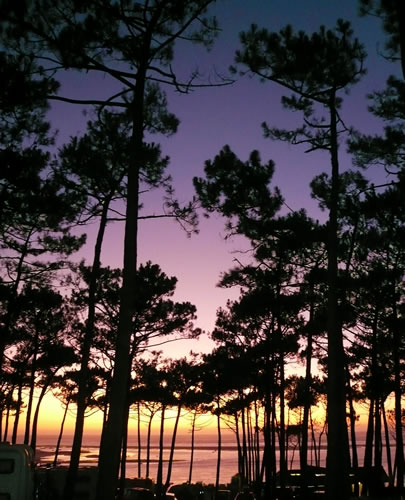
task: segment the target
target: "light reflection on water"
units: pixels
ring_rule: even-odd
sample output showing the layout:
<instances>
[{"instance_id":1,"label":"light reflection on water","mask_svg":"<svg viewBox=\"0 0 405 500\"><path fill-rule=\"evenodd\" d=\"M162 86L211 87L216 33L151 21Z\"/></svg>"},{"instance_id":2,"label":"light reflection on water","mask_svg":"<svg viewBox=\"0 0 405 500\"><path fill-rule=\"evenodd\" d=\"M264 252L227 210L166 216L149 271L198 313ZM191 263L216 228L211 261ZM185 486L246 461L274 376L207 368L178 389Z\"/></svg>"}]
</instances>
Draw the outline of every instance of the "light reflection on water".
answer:
<instances>
[{"instance_id":1,"label":"light reflection on water","mask_svg":"<svg viewBox=\"0 0 405 500\"><path fill-rule=\"evenodd\" d=\"M214 439L200 441L195 447L193 466L192 481L210 483L215 482L217 462L217 445ZM188 481L189 475L190 453L189 440L179 438L176 446L171 477L171 482L178 483ZM237 472L237 449L234 443L234 439L225 439L221 453L221 464L220 481L227 484ZM84 443L81 456L81 465L90 466L97 466L98 452L98 439L93 438ZM138 456L137 447L132 442L128 447L126 477L139 477L137 460ZM41 466L53 462L55 449L55 445L49 444L53 441L48 439L38 445ZM70 457L70 439L65 439L58 455L58 465L68 466ZM155 442L151 448L149 476L156 479L159 448ZM299 456L298 449L290 451L288 459L289 468L299 468ZM171 446L167 443L164 450L163 478L166 479L167 469L167 463ZM144 443L141 455L142 464L140 473L141 477L146 475L146 447ZM360 442L358 447L360 463L361 462L364 451L364 442ZM321 465L325 466L326 450L324 445L321 451Z\"/></svg>"}]
</instances>

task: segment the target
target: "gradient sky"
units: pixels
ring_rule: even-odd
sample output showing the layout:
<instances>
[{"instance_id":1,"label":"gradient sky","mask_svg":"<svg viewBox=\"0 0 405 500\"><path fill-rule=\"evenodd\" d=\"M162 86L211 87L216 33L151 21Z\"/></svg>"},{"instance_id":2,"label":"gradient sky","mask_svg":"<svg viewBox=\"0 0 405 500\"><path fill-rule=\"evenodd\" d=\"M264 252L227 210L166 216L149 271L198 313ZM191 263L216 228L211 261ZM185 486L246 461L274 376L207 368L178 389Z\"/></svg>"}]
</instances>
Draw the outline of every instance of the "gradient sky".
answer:
<instances>
[{"instance_id":1,"label":"gradient sky","mask_svg":"<svg viewBox=\"0 0 405 500\"><path fill-rule=\"evenodd\" d=\"M324 218L310 194L309 183L314 176L329 169L328 157L321 154L305 154L301 148L273 142L263 138L260 124L265 121L272 125L294 126L295 115L282 109L280 105L281 89L274 84L264 83L246 76L228 87L196 90L188 95L177 94L170 88L166 89L170 108L181 121L178 133L169 139L154 137L154 141L161 142L163 155L170 155L171 161L168 172L172 175L178 198L186 203L193 196L192 177L203 175L204 161L212 159L226 143L244 162L253 149L260 151L263 162L273 159L277 165L273 184L279 186L288 206L293 209L306 208L311 217ZM399 73L399 65L389 63L378 53L383 51L385 36L382 32L379 19L359 18L357 0L219 0L211 11L218 19L222 31L212 51L208 53L195 46L184 46L175 54L174 69L186 75L197 67L208 77L215 71L226 75L233 61L235 51L239 46L239 33L254 23L273 31L278 31L288 23L311 34L322 24L331 29L339 18L351 21L356 35L366 46L368 73L346 98L342 115L347 124L366 132L378 130L382 125L368 113L366 95L373 90L382 89L389 73ZM174 222L165 220L141 221L139 235L139 260L157 262L166 274L178 277L178 284L175 299L179 301L187 300L197 305L198 317L196 325L209 332L213 327L217 308L238 296L238 290L223 290L216 287L220 274L231 267L235 258L247 263L250 257L237 251L248 247L241 238L224 241L224 220L217 216L208 219L200 218L200 234L188 238ZM63 77L61 95L80 98L100 98L111 95L118 86L105 76L70 73ZM88 117L83 116L82 107L53 101L49 117L54 128L58 130L58 145L63 144L70 136L83 133ZM102 255L103 264L122 268L123 250L123 224L115 223L108 227ZM214 347L205 334L200 341L184 341L166 346L164 351L167 356L178 357L186 355L191 349L197 352L208 352ZM48 397L40 418L41 432L55 432L60 423L61 412L59 402ZM97 224L87 227L88 246L74 257L91 259ZM144 199L147 211L158 213L161 207L161 198L157 192ZM341 169L351 168L351 159L344 152L344 145L341 149ZM100 423L99 416L87 422L86 428L97 429ZM368 174L374 178L384 180L383 172L372 171ZM73 419L69 418L68 430L72 430Z\"/></svg>"},{"instance_id":2,"label":"gradient sky","mask_svg":"<svg viewBox=\"0 0 405 500\"><path fill-rule=\"evenodd\" d=\"M213 158L226 143L244 161L253 149L259 149L263 162L273 159L276 163L275 185L279 186L289 207L296 209L304 207L313 218L322 217L315 202L310 197L309 183L314 176L329 169L328 158L318 153L305 154L301 148L273 142L263 138L260 125L264 120L273 125L294 126L295 115L280 108L281 89L274 84L260 82L245 76L228 87L197 90L188 95L177 94L166 88L170 110L178 116L181 122L178 133L169 139L154 137L154 141L161 142L163 154L171 157L169 172L173 177L178 199L186 201L193 196L192 177L203 175L204 161ZM239 46L238 32L249 29L251 22L276 32L288 23L311 34L322 24L331 29L339 18L351 21L356 35L365 45L369 55L366 64L369 72L346 99L342 114L346 122L367 133L382 127L367 111L366 93L383 88L388 74L398 72L400 66L386 62L377 51L382 52L385 38L379 20L369 17L360 19L356 0L327 1L321 0L222 0L217 2L211 12L217 16L222 31L212 51L208 53L195 46L182 47L175 56L174 66L184 75L198 67L208 77L215 70L227 75L229 65L233 63L234 53ZM140 221L139 248L140 263L149 260L159 264L165 273L179 278L175 299L192 301L198 308L198 320L195 324L208 331L214 327L216 308L224 305L227 299L237 298L237 290L222 290L216 287L221 272L230 268L235 257L247 263L249 255L234 252L248 247L240 238L224 242L224 220L219 217L212 217L208 220L200 218L200 234L188 238L173 221ZM84 74L72 74L64 78L60 95L98 97L109 95L114 87L107 77L99 75L96 79ZM53 103L50 115L53 124L59 131L59 143L82 131L86 118L82 115L81 107L62 103ZM122 266L122 224L115 223L108 228L102 256L103 264L118 267ZM212 345L205 336L199 341L185 341L168 347L164 352L173 357L184 355L191 349L199 352L211 350ZM159 212L161 200L156 192L144 200L148 211ZM88 247L76 257L90 257L94 244L94 227L88 227ZM351 167L351 159L345 155L343 145L341 163L343 169ZM372 172L373 176L383 177L382 173Z\"/></svg>"}]
</instances>

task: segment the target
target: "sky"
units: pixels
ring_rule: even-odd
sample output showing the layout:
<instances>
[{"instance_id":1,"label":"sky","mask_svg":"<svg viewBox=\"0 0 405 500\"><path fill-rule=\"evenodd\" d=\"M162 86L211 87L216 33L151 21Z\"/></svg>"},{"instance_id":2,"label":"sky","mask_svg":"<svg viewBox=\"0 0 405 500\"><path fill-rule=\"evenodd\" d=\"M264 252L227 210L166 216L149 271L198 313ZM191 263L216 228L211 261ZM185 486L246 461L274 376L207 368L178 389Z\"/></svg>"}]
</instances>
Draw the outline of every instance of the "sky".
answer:
<instances>
[{"instance_id":1,"label":"sky","mask_svg":"<svg viewBox=\"0 0 405 500\"><path fill-rule=\"evenodd\" d=\"M163 154L171 158L168 172L173 178L177 196L180 201L188 202L194 194L192 180L194 176L203 176L204 161L211 159L227 144L244 162L254 148L260 152L263 162L273 159L277 165L273 185L279 186L288 206L294 209L305 208L312 217L323 219L315 201L311 199L309 184L314 176L329 169L327 156L319 154L305 154L302 148L264 139L260 125L264 121L277 126L294 126L296 116L280 107L282 89L271 83L260 83L257 78L239 77L231 86L199 89L186 95L175 93L172 88L166 88L170 110L181 120L178 133L169 138L153 136L154 142L160 142ZM192 45L177 47L173 68L185 75L197 68L208 79L215 71L226 76L239 44L239 33L254 23L273 31L278 31L287 24L292 24L295 30L301 29L309 33L318 30L321 23L328 28L334 27L338 18L351 21L356 36L365 44L368 55L366 63L368 73L344 100L343 117L346 123L364 132L378 130L382 126L367 110L366 94L373 90L382 89L388 75L399 71L399 66L388 62L381 56L385 39L379 20L371 17L359 18L356 0L327 1L321 0L219 0L210 12L217 17L221 31L212 50L208 53L202 48ZM231 268L235 258L247 262L250 255L239 252L248 248L247 243L240 238L225 241L224 220L217 215L207 219L200 217L199 234L188 238L175 222L165 220L141 221L139 232L139 261L144 262L149 260L160 265L165 273L178 278L175 300L188 300L197 306L198 318L195 324L207 332L213 329L217 308L225 305L227 299L236 299L238 290L220 289L216 286L221 273ZM58 129L58 143L62 144L70 136L82 133L87 119L80 106L54 102L49 115L53 126ZM99 98L111 93L115 85L101 74L95 79L82 74L70 74L62 79L61 95ZM114 223L108 228L102 254L103 265L122 267L123 223ZM213 345L205 334L200 341L185 341L165 348L168 356L177 357L187 354L191 349L198 352L209 352ZM159 213L162 205L160 193L153 193L143 199L148 213ZM96 225L87 227L88 246L75 257L91 259ZM350 168L351 160L345 153L344 144L341 149L341 168ZM370 174L381 178L382 174L375 171Z\"/></svg>"},{"instance_id":2,"label":"sky","mask_svg":"<svg viewBox=\"0 0 405 500\"><path fill-rule=\"evenodd\" d=\"M279 186L288 206L294 209L305 208L310 216L321 219L325 217L311 198L309 184L314 176L329 169L328 158L320 154L305 154L302 148L273 142L263 138L260 124L265 121L272 125L289 127L294 125L295 116L281 108L280 101L282 90L272 83L260 83L257 79L246 76L238 79L230 86L195 90L188 95L177 94L170 88L166 89L170 110L180 118L179 132L171 138L153 137L153 141L160 142L163 154L171 158L169 169L179 200L186 202L194 195L192 180L194 176L203 176L204 162L215 157L226 143L245 162L253 149L260 151L263 162L273 159L277 165L273 185ZM216 16L222 30L212 50L208 53L196 46L179 47L174 60L174 69L186 74L197 68L208 78L215 72L226 75L229 67L234 61L235 50L239 48L239 33L254 23L273 31L278 31L287 24L310 33L317 30L321 24L331 29L339 18L351 21L356 35L365 45L368 53L366 64L368 73L346 98L342 113L346 123L364 132L372 132L380 129L381 125L367 110L366 94L374 90L382 89L389 74L399 72L399 66L388 62L381 56L385 39L379 20L369 17L360 19L356 0L327 1L318 0L219 0L210 12ZM176 342L166 346L163 353L174 358L187 355L190 350L197 352L208 352L214 347L207 334L214 327L217 308L238 297L238 290L221 289L216 286L221 274L232 267L235 259L248 262L247 244L241 237L225 240L224 219L218 216L200 217L199 234L188 238L175 222L165 220L141 221L139 232L139 261L157 263L167 275L179 278L174 298L179 301L189 301L196 305L198 318L194 324L207 332L200 340ZM53 128L58 129L58 144L63 144L69 136L83 133L87 117L83 115L81 107L54 101L49 114ZM96 98L111 94L114 87L106 77L100 75L95 79L89 79L87 75L71 74L62 79L61 95ZM102 264L122 268L123 252L123 223L114 223L108 227L102 254ZM96 224L85 228L89 238L86 246L76 257L77 261L84 257L91 263ZM144 198L146 210L157 213L161 207L160 193L153 193ZM341 146L341 169L351 168L351 159ZM51 416L57 407L47 403L47 415ZM369 174L377 179L384 179L381 172L374 171ZM45 416L41 424L46 425L56 421Z\"/></svg>"}]
</instances>

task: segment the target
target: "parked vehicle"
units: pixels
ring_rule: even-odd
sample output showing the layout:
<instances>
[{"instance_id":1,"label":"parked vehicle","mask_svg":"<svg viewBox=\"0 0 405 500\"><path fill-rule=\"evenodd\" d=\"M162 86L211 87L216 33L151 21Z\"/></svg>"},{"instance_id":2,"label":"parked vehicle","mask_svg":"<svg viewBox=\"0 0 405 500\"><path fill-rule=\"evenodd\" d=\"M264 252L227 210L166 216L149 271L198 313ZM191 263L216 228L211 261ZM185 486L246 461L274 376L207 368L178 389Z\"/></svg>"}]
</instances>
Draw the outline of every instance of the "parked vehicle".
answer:
<instances>
[{"instance_id":1,"label":"parked vehicle","mask_svg":"<svg viewBox=\"0 0 405 500\"><path fill-rule=\"evenodd\" d=\"M140 487L133 487L131 488L126 488L124 492L124 495L120 497L120 500L155 500L155 496L153 492L149 489Z\"/></svg>"},{"instance_id":2,"label":"parked vehicle","mask_svg":"<svg viewBox=\"0 0 405 500\"><path fill-rule=\"evenodd\" d=\"M34 495L34 455L33 451L29 446L21 444L12 444L4 442L0 444L0 500L32 500Z\"/></svg>"},{"instance_id":3,"label":"parked vehicle","mask_svg":"<svg viewBox=\"0 0 405 500\"><path fill-rule=\"evenodd\" d=\"M175 498L178 500L203 500L205 496L205 491L203 487L199 484L192 484L185 483L181 484L174 484L169 487L165 496L174 494Z\"/></svg>"}]
</instances>

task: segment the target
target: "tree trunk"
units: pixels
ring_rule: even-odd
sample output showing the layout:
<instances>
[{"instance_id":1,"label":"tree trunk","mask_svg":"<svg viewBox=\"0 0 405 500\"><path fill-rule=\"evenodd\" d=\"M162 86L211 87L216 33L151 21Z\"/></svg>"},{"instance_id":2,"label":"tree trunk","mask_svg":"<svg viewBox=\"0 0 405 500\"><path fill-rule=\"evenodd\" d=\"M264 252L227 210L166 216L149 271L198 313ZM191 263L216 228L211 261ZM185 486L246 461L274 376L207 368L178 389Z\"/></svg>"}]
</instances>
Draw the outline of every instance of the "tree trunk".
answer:
<instances>
[{"instance_id":1,"label":"tree trunk","mask_svg":"<svg viewBox=\"0 0 405 500\"><path fill-rule=\"evenodd\" d=\"M365 473L365 490L368 491L372 482L372 453L373 447L374 425L374 417L373 419L375 402L374 399L370 399L370 404L368 418L368 422L366 436L365 451L364 456L364 460L363 464Z\"/></svg>"},{"instance_id":2,"label":"tree trunk","mask_svg":"<svg viewBox=\"0 0 405 500\"><path fill-rule=\"evenodd\" d=\"M128 380L130 365L130 341L135 305L137 262L137 247L139 196L139 174L142 163L144 115L144 96L146 73L146 67L141 64L138 68L134 98L131 108L133 122L131 162L128 172L127 197L124 246L124 256L123 277L120 298L120 308L113 376L111 390L110 409L100 451L99 470L96 494L97 500L113 500L116 490L125 413L125 403L127 399Z\"/></svg>"},{"instance_id":3,"label":"tree trunk","mask_svg":"<svg viewBox=\"0 0 405 500\"><path fill-rule=\"evenodd\" d=\"M63 496L63 500L70 500L72 497L77 476L79 465L83 434L86 408L88 395L87 387L89 375L89 370L90 352L94 336L94 328L96 309L96 295L101 262L101 252L105 231L107 224L107 217L111 198L107 197L103 204L94 252L92 269L89 284L88 311L86 326L84 336L80 350L81 356L79 378L78 383L77 410L73 440L69 468L67 473Z\"/></svg>"},{"instance_id":4,"label":"tree trunk","mask_svg":"<svg viewBox=\"0 0 405 500\"><path fill-rule=\"evenodd\" d=\"M166 408L163 404L161 414L161 420L159 440L159 455L157 472L156 485L156 494L157 500L161 500L163 497L163 463L164 441L164 434L165 412Z\"/></svg>"},{"instance_id":5,"label":"tree trunk","mask_svg":"<svg viewBox=\"0 0 405 500\"><path fill-rule=\"evenodd\" d=\"M339 181L338 146L337 133L337 114L335 106L335 97L334 92L330 97L329 109L330 113L330 148L332 172L331 177L331 192L329 206L328 235L328 294L327 309L328 317L327 321L328 341L328 419L327 464L327 494L329 500L345 500L349 498L350 491L349 474L349 449L346 418L346 391L345 362L342 331L338 309L338 215Z\"/></svg>"},{"instance_id":6,"label":"tree trunk","mask_svg":"<svg viewBox=\"0 0 405 500\"><path fill-rule=\"evenodd\" d=\"M386 415L385 406L384 402L382 402L382 412L384 427L384 429L386 448L387 465L388 469L389 483L390 486L393 486L394 483L393 478L393 472L391 454L391 447L390 442L389 429Z\"/></svg>"},{"instance_id":7,"label":"tree trunk","mask_svg":"<svg viewBox=\"0 0 405 500\"><path fill-rule=\"evenodd\" d=\"M395 419L395 432L396 446L395 459L397 475L397 483L398 488L404 488L404 483L405 466L404 453L403 426L402 423L402 393L401 358L400 354L401 350L401 333L399 330L399 321L398 319L396 303L394 301L393 314L394 325L393 330L393 350L394 372L394 379ZM394 297L396 297L396 290L394 290Z\"/></svg>"},{"instance_id":8,"label":"tree trunk","mask_svg":"<svg viewBox=\"0 0 405 500\"><path fill-rule=\"evenodd\" d=\"M247 477L247 452L246 431L246 426L245 411L243 407L242 406L241 414L241 418L242 438L242 477L243 485L247 484L246 483Z\"/></svg>"},{"instance_id":9,"label":"tree trunk","mask_svg":"<svg viewBox=\"0 0 405 500\"><path fill-rule=\"evenodd\" d=\"M31 441L30 445L31 447L34 451L35 453L36 447L37 435L39 415L39 412L41 404L50 384L53 375L47 379L42 388L39 396L38 399L34 415L32 426Z\"/></svg>"},{"instance_id":10,"label":"tree trunk","mask_svg":"<svg viewBox=\"0 0 405 500\"><path fill-rule=\"evenodd\" d=\"M65 409L61 423L60 430L58 436L55 452L53 464L53 468L57 466L57 461L59 453L62 438L64 429L65 422L68 411L70 400L71 399L67 399Z\"/></svg>"},{"instance_id":11,"label":"tree trunk","mask_svg":"<svg viewBox=\"0 0 405 500\"><path fill-rule=\"evenodd\" d=\"M375 407L375 424L374 431L375 429L374 448L374 464L377 469L382 467L382 435L381 422L380 399L377 397Z\"/></svg>"},{"instance_id":12,"label":"tree trunk","mask_svg":"<svg viewBox=\"0 0 405 500\"><path fill-rule=\"evenodd\" d=\"M216 476L215 487L215 499L219 488L220 480L221 457L222 445L222 438L220 420L220 404L218 400L217 415L217 444L218 448L217 457Z\"/></svg>"},{"instance_id":13,"label":"tree trunk","mask_svg":"<svg viewBox=\"0 0 405 500\"><path fill-rule=\"evenodd\" d=\"M141 429L141 417L140 406L140 402L137 402L137 444L138 448L137 450L138 472L138 478L142 478L142 471L141 473L142 465L142 459L141 461L142 455L142 450Z\"/></svg>"},{"instance_id":14,"label":"tree trunk","mask_svg":"<svg viewBox=\"0 0 405 500\"><path fill-rule=\"evenodd\" d=\"M3 441L7 441L10 421L10 416L11 408L13 401L12 397L15 387L13 386L10 390L8 395L7 396L6 403L7 407L6 412L4 427L4 435L3 432L0 435L0 439L3 434ZM4 416L4 411L2 414L2 422L3 424Z\"/></svg>"},{"instance_id":15,"label":"tree trunk","mask_svg":"<svg viewBox=\"0 0 405 500\"><path fill-rule=\"evenodd\" d=\"M149 477L150 462L151 444L151 436L152 420L154 416L154 412L153 414L152 412L148 423L147 440L147 448L146 467L146 477Z\"/></svg>"},{"instance_id":16,"label":"tree trunk","mask_svg":"<svg viewBox=\"0 0 405 500\"><path fill-rule=\"evenodd\" d=\"M255 399L254 403L255 411L255 441L256 445L255 446L256 450L255 467L255 473L254 480L256 484L259 482L260 476L260 440L259 413L257 401Z\"/></svg>"},{"instance_id":17,"label":"tree trunk","mask_svg":"<svg viewBox=\"0 0 405 500\"><path fill-rule=\"evenodd\" d=\"M180 419L181 411L182 407L180 402L179 402L173 431L171 445L170 450L170 454L168 463L167 476L164 488L165 488L165 492L166 491L170 484L172 470L175 448L176 440L179 421Z\"/></svg>"},{"instance_id":18,"label":"tree trunk","mask_svg":"<svg viewBox=\"0 0 405 500\"><path fill-rule=\"evenodd\" d=\"M283 494L287 479L287 469L288 469L286 453L286 443L285 420L285 401L284 392L285 388L284 363L284 356L280 355L279 365L280 373L280 391L279 395L280 399L279 408L280 413L279 436L279 454L280 476L280 482L282 493Z\"/></svg>"},{"instance_id":19,"label":"tree trunk","mask_svg":"<svg viewBox=\"0 0 405 500\"><path fill-rule=\"evenodd\" d=\"M31 418L35 387L35 379L36 363L38 354L39 344L38 346L39 338L39 333L38 329L36 329L34 341L34 351L32 357L30 378L30 382L28 402L27 406L26 415L25 427L24 440L24 444L28 445L30 436Z\"/></svg>"},{"instance_id":20,"label":"tree trunk","mask_svg":"<svg viewBox=\"0 0 405 500\"><path fill-rule=\"evenodd\" d=\"M14 420L12 436L12 444L16 444L17 440L18 427L20 414L22 403L22 393L23 377L21 373L20 375L20 379L18 387L17 400L15 412L15 416Z\"/></svg>"},{"instance_id":21,"label":"tree trunk","mask_svg":"<svg viewBox=\"0 0 405 500\"><path fill-rule=\"evenodd\" d=\"M126 419L126 424L124 427L122 441L121 458L120 467L119 490L120 494L123 495L125 487L126 467L127 450L128 442L128 430L129 410L130 410L129 406L129 402L127 402Z\"/></svg>"},{"instance_id":22,"label":"tree trunk","mask_svg":"<svg viewBox=\"0 0 405 500\"><path fill-rule=\"evenodd\" d=\"M312 362L313 340L311 328L314 317L314 312L315 308L314 301L314 285L311 280L310 285L310 298L309 313L307 335L307 342L305 376L305 393L302 424L302 434L300 452L301 484L301 488L305 497L307 493L308 479L308 442L309 422L309 418L311 406L311 395L310 391L312 379L312 373L311 366Z\"/></svg>"},{"instance_id":23,"label":"tree trunk","mask_svg":"<svg viewBox=\"0 0 405 500\"><path fill-rule=\"evenodd\" d=\"M265 411L264 440L263 465L262 472L265 476L265 498L272 498L273 487L272 462L272 450L271 427L271 417L272 413L271 406L271 396L268 390L265 396L265 406L264 413Z\"/></svg>"},{"instance_id":24,"label":"tree trunk","mask_svg":"<svg viewBox=\"0 0 405 500\"><path fill-rule=\"evenodd\" d=\"M254 450L253 443L253 435L252 430L251 413L249 405L246 409L247 415L246 414L247 428L247 433L248 455L248 462L247 477L247 481L249 485L252 483L252 479L253 457Z\"/></svg>"},{"instance_id":25,"label":"tree trunk","mask_svg":"<svg viewBox=\"0 0 405 500\"><path fill-rule=\"evenodd\" d=\"M195 446L195 426L196 422L197 412L198 411L194 410L193 415L191 429L191 439L190 452L189 471L188 480L188 484L191 484L192 480L193 465Z\"/></svg>"},{"instance_id":26,"label":"tree trunk","mask_svg":"<svg viewBox=\"0 0 405 500\"><path fill-rule=\"evenodd\" d=\"M238 464L238 473L241 478L245 477L244 476L243 467L243 455L240 436L240 428L238 412L236 410L234 415L235 425L235 435L237 448Z\"/></svg>"}]
</instances>

